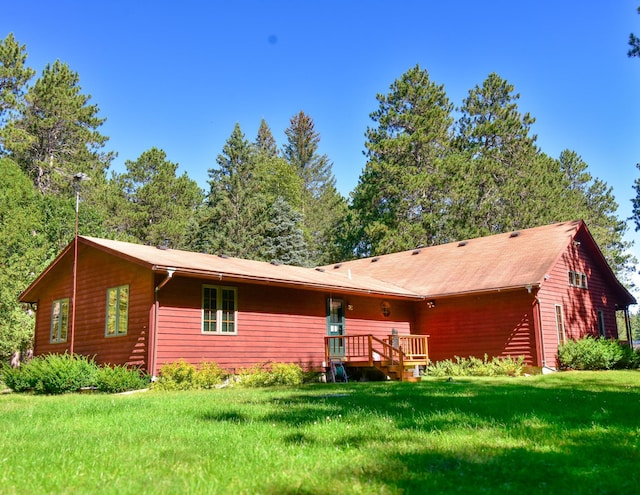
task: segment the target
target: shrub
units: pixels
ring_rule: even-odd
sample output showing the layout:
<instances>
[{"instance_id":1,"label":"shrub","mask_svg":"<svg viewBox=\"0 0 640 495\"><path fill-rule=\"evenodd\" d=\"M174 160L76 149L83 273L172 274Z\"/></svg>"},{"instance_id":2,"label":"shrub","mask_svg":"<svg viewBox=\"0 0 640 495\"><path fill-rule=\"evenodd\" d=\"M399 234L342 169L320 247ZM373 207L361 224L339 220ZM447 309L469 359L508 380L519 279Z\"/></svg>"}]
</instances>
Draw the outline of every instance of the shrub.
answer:
<instances>
[{"instance_id":1,"label":"shrub","mask_svg":"<svg viewBox=\"0 0 640 495\"><path fill-rule=\"evenodd\" d=\"M630 348L627 344L611 339L599 338L595 338L591 336L587 336L579 340L570 340L560 346L558 352L558 359L560 367L564 369L587 370L607 370L617 368L637 368L640 364L640 353Z\"/></svg>"},{"instance_id":2,"label":"shrub","mask_svg":"<svg viewBox=\"0 0 640 495\"><path fill-rule=\"evenodd\" d=\"M202 389L210 389L223 382L228 373L215 362L206 362L201 364L199 368L182 360L165 364L160 368L158 380L154 383L153 387L162 390L179 390Z\"/></svg>"},{"instance_id":3,"label":"shrub","mask_svg":"<svg viewBox=\"0 0 640 495\"><path fill-rule=\"evenodd\" d=\"M244 386L251 387L263 387L283 385L299 385L303 383L304 374L301 367L292 363L262 363L249 368L241 369L238 375L239 383Z\"/></svg>"},{"instance_id":4,"label":"shrub","mask_svg":"<svg viewBox=\"0 0 640 495\"><path fill-rule=\"evenodd\" d=\"M147 387L149 383L149 377L137 368L132 368L125 366L115 366L111 367L106 365L99 369L96 378L97 387L99 391L107 393L119 393L131 390L138 390Z\"/></svg>"},{"instance_id":5,"label":"shrub","mask_svg":"<svg viewBox=\"0 0 640 495\"><path fill-rule=\"evenodd\" d=\"M502 358L498 357L494 357L489 360L486 353L483 360L472 356L466 359L455 356L454 360L444 360L429 364L426 368L426 375L437 377L454 376L520 376L524 370L524 357L520 356L516 358L510 356Z\"/></svg>"},{"instance_id":6,"label":"shrub","mask_svg":"<svg viewBox=\"0 0 640 495\"><path fill-rule=\"evenodd\" d=\"M195 384L197 388L208 389L214 388L217 385L221 384L227 376L227 372L214 362L204 362L197 370L195 376Z\"/></svg>"},{"instance_id":7,"label":"shrub","mask_svg":"<svg viewBox=\"0 0 640 495\"><path fill-rule=\"evenodd\" d=\"M76 354L71 355L65 354L52 354L37 357L17 368L6 368L3 374L4 381L8 387L17 392L30 391L43 394L59 394L78 391L82 388L95 386L98 367L92 358Z\"/></svg>"},{"instance_id":8,"label":"shrub","mask_svg":"<svg viewBox=\"0 0 640 495\"><path fill-rule=\"evenodd\" d=\"M186 390L194 388L196 370L195 366L183 360L165 364L160 368L158 380L154 383L154 387L163 390Z\"/></svg>"}]
</instances>

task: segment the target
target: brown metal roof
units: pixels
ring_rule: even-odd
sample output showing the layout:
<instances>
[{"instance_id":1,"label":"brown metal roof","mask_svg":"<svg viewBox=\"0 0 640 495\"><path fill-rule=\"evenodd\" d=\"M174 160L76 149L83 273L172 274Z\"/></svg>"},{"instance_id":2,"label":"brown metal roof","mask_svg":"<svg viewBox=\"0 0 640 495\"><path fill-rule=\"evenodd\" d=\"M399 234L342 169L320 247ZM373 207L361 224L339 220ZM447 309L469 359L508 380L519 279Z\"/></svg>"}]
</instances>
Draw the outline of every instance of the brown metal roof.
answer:
<instances>
[{"instance_id":1,"label":"brown metal roof","mask_svg":"<svg viewBox=\"0 0 640 495\"><path fill-rule=\"evenodd\" d=\"M569 243L584 224L580 221L571 221L514 232L495 235L352 261L326 266L327 270L355 275L365 275L403 287L410 291L430 297L488 291L539 286Z\"/></svg>"},{"instance_id":2,"label":"brown metal roof","mask_svg":"<svg viewBox=\"0 0 640 495\"><path fill-rule=\"evenodd\" d=\"M415 298L420 299L420 295L391 283L371 278L365 274L352 276L344 273L335 273L328 270L274 264L237 258L169 249L165 249L119 241L90 237L81 237L80 242L90 245L131 261L145 265L154 270L165 272L169 270L175 270L176 274L198 276L220 280L243 280L289 286L302 286L307 288L331 290L345 292L375 294L390 296Z\"/></svg>"}]
</instances>

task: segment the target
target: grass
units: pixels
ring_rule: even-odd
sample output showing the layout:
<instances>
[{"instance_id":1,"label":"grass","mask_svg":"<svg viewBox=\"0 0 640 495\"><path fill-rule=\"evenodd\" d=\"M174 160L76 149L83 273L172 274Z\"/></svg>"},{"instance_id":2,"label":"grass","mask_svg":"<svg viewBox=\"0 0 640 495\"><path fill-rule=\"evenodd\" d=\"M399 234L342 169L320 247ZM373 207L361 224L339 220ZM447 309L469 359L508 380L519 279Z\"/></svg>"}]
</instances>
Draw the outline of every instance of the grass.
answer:
<instances>
[{"instance_id":1,"label":"grass","mask_svg":"<svg viewBox=\"0 0 640 495\"><path fill-rule=\"evenodd\" d=\"M428 379L420 383L360 383L315 385L275 389L232 388L194 392L150 392L127 395L70 395L60 396L0 395L0 492L5 493L66 493L163 494L167 493L300 494L500 493L537 494L636 493L640 484L640 372L578 372L521 378Z\"/></svg>"}]
</instances>

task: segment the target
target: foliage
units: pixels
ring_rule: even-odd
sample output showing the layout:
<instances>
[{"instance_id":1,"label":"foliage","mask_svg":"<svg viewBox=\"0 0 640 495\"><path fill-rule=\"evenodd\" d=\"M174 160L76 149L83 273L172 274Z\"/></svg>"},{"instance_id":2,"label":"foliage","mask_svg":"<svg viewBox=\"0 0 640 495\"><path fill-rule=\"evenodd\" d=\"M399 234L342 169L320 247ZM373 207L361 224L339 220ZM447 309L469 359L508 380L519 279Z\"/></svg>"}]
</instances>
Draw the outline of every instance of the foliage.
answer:
<instances>
[{"instance_id":1,"label":"foliage","mask_svg":"<svg viewBox=\"0 0 640 495\"><path fill-rule=\"evenodd\" d=\"M379 109L370 115L376 126L367 129L367 163L353 194L352 204L362 228L361 237L353 247L361 255L378 254L410 248L421 244L430 245L439 242L441 214L447 199L445 187L447 176L443 161L450 147L453 106L447 97L443 86L432 82L427 71L416 65L391 84L388 95L378 94Z\"/></svg>"},{"instance_id":2,"label":"foliage","mask_svg":"<svg viewBox=\"0 0 640 495\"><path fill-rule=\"evenodd\" d=\"M226 371L219 367L218 363L212 362L202 363L199 368L183 360L165 364L160 368L158 380L153 383L153 388L161 390L177 390L208 389L213 388L217 385L221 384L227 375Z\"/></svg>"},{"instance_id":3,"label":"foliage","mask_svg":"<svg viewBox=\"0 0 640 495\"><path fill-rule=\"evenodd\" d=\"M92 359L81 355L72 355L66 354L52 354L36 357L17 368L4 368L3 379L6 385L16 392L33 391L39 394L60 394L78 391L82 388L95 386L98 372L98 367Z\"/></svg>"},{"instance_id":4,"label":"foliage","mask_svg":"<svg viewBox=\"0 0 640 495\"><path fill-rule=\"evenodd\" d=\"M302 215L291 207L282 197L278 197L271 206L269 212L269 221L266 226L264 242L262 248L262 257L266 260L275 263L290 265L305 266L307 261L308 252L304 238L302 227Z\"/></svg>"},{"instance_id":5,"label":"foliage","mask_svg":"<svg viewBox=\"0 0 640 495\"><path fill-rule=\"evenodd\" d=\"M200 214L199 231L192 245L196 250L216 254L223 254L250 259L254 259L262 243L262 231L266 214L266 208L258 181L254 180L255 158L252 147L241 130L240 125L236 124L232 133L225 144L222 152L217 158L218 167L209 169L209 184L210 188L205 205Z\"/></svg>"},{"instance_id":6,"label":"foliage","mask_svg":"<svg viewBox=\"0 0 640 495\"><path fill-rule=\"evenodd\" d=\"M40 207L40 199L33 189L30 181L13 161L6 158L0 158L0 361L8 361L13 352L20 351L25 352L32 344L34 321L33 312L21 306L18 302L18 296L22 291L44 267L47 256L46 242L42 232L45 225Z\"/></svg>"},{"instance_id":7,"label":"foliage","mask_svg":"<svg viewBox=\"0 0 640 495\"><path fill-rule=\"evenodd\" d=\"M0 126L5 122L5 113L19 111L24 103L23 96L27 82L31 79L35 72L30 68L25 65L27 57L26 49L25 45L20 45L11 32L4 40L0 40Z\"/></svg>"},{"instance_id":8,"label":"foliage","mask_svg":"<svg viewBox=\"0 0 640 495\"><path fill-rule=\"evenodd\" d=\"M467 359L456 356L453 360L449 359L431 363L426 367L425 375L435 377L458 376L520 376L525 371L524 356L514 357L510 356L506 357L492 357L490 360L485 353L484 360L471 356Z\"/></svg>"},{"instance_id":9,"label":"foliage","mask_svg":"<svg viewBox=\"0 0 640 495\"><path fill-rule=\"evenodd\" d=\"M336 181L332 171L332 164L327 155L318 153L320 136L311 117L301 111L290 119L290 125L285 131L287 142L284 146L282 152L283 157L297 172L302 182L302 204L301 209L305 239L309 252L309 265L317 265L334 261L329 257L333 246L336 244L334 233L337 226L346 213L346 202L335 187Z\"/></svg>"},{"instance_id":10,"label":"foliage","mask_svg":"<svg viewBox=\"0 0 640 495\"><path fill-rule=\"evenodd\" d=\"M634 351L627 343L623 343L616 340L603 338L595 338L590 335L579 340L570 340L560 346L558 350L558 359L560 367L564 369L587 370L605 370L626 368L637 369L640 365L640 351Z\"/></svg>"},{"instance_id":11,"label":"foliage","mask_svg":"<svg viewBox=\"0 0 640 495\"><path fill-rule=\"evenodd\" d=\"M89 103L91 97L82 93L79 83L79 75L62 62L57 61L46 66L41 76L27 91L25 110L10 120L4 131L4 147L32 180L37 190L44 193L69 194L73 193L72 176L81 172L98 182L103 178L113 154L99 152L108 140L97 130L106 120L98 116L99 107Z\"/></svg>"},{"instance_id":12,"label":"foliage","mask_svg":"<svg viewBox=\"0 0 640 495\"><path fill-rule=\"evenodd\" d=\"M160 245L166 241L173 248L185 248L188 229L194 220L196 209L201 204L203 194L196 182L190 179L185 173L180 176L176 174L178 165L167 160L165 151L157 148L152 148L142 153L136 161L127 160L125 164L127 171L123 174L114 174L104 199L109 206L106 221L111 228L147 245Z\"/></svg>"},{"instance_id":13,"label":"foliage","mask_svg":"<svg viewBox=\"0 0 640 495\"><path fill-rule=\"evenodd\" d=\"M303 384L304 374L300 366L293 363L279 363L266 363L258 364L252 367L241 369L238 373L238 380L241 385L247 387L293 386Z\"/></svg>"},{"instance_id":14,"label":"foliage","mask_svg":"<svg viewBox=\"0 0 640 495\"><path fill-rule=\"evenodd\" d=\"M105 393L119 393L127 391L143 389L149 385L150 377L138 369L125 366L110 366L106 365L99 368L96 377L96 385L98 390Z\"/></svg>"}]
</instances>

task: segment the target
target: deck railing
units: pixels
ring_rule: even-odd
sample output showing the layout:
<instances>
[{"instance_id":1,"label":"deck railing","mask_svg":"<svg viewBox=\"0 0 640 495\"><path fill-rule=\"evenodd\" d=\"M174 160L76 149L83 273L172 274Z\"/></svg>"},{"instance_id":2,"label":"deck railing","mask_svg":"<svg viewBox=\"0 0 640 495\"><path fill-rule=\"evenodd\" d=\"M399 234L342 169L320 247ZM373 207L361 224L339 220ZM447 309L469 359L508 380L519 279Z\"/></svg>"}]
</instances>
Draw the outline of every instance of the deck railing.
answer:
<instances>
[{"instance_id":1,"label":"deck railing","mask_svg":"<svg viewBox=\"0 0 640 495\"><path fill-rule=\"evenodd\" d=\"M403 366L407 361L416 360L428 360L428 336L422 335L392 335L383 340L371 335L356 335L352 336L325 336L325 354L327 361L338 359L345 362L356 362L373 366L375 362L383 362Z\"/></svg>"}]
</instances>

